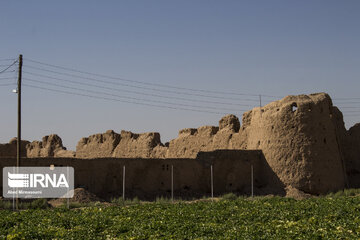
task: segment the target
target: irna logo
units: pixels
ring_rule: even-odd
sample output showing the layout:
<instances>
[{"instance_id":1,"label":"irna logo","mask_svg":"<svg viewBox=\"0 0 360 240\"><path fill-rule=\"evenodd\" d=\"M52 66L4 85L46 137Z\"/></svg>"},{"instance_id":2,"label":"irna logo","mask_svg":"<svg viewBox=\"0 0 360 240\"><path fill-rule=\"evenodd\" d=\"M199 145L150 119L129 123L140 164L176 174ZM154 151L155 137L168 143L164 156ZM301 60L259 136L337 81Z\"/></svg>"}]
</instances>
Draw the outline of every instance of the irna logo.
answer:
<instances>
[{"instance_id":1,"label":"irna logo","mask_svg":"<svg viewBox=\"0 0 360 240\"><path fill-rule=\"evenodd\" d=\"M35 188L39 187L46 188L50 187L57 188L62 187L69 188L69 185L67 180L64 174L43 174L39 173L35 174L19 174L15 173L15 174L8 172L8 186L12 188Z\"/></svg>"},{"instance_id":2,"label":"irna logo","mask_svg":"<svg viewBox=\"0 0 360 240\"><path fill-rule=\"evenodd\" d=\"M3 167L3 197L8 198L13 198L17 197L22 198L70 198L73 196L74 182L74 170L71 166L65 167L62 166L56 167L53 165L46 167Z\"/></svg>"}]
</instances>

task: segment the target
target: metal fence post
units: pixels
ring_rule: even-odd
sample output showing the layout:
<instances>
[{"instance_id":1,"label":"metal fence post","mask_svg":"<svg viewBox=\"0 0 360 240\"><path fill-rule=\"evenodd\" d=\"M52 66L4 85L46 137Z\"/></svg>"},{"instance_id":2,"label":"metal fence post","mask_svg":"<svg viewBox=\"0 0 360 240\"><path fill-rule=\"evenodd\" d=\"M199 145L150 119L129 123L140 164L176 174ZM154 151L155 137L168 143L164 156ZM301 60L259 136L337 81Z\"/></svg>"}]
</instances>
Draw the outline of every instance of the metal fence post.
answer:
<instances>
[{"instance_id":1,"label":"metal fence post","mask_svg":"<svg viewBox=\"0 0 360 240\"><path fill-rule=\"evenodd\" d=\"M173 165L171 165L171 199L173 203L174 199L174 185L173 187L174 182L173 173Z\"/></svg>"},{"instance_id":2,"label":"metal fence post","mask_svg":"<svg viewBox=\"0 0 360 240\"><path fill-rule=\"evenodd\" d=\"M70 207L70 203L69 205L70 202L69 195L67 197L67 209L71 208ZM69 169L67 165L67 179L69 182ZM69 189L68 187L67 191L68 189L67 194L69 194ZM74 189L73 191L75 192Z\"/></svg>"},{"instance_id":3,"label":"metal fence post","mask_svg":"<svg viewBox=\"0 0 360 240\"><path fill-rule=\"evenodd\" d=\"M211 165L211 197L213 201L214 196L214 192L213 181L213 165Z\"/></svg>"},{"instance_id":4,"label":"metal fence post","mask_svg":"<svg viewBox=\"0 0 360 240\"><path fill-rule=\"evenodd\" d=\"M125 202L125 164L123 167L123 188L122 197Z\"/></svg>"},{"instance_id":5,"label":"metal fence post","mask_svg":"<svg viewBox=\"0 0 360 240\"><path fill-rule=\"evenodd\" d=\"M251 197L255 196L254 195L254 191L253 178L253 165L251 165Z\"/></svg>"}]
</instances>

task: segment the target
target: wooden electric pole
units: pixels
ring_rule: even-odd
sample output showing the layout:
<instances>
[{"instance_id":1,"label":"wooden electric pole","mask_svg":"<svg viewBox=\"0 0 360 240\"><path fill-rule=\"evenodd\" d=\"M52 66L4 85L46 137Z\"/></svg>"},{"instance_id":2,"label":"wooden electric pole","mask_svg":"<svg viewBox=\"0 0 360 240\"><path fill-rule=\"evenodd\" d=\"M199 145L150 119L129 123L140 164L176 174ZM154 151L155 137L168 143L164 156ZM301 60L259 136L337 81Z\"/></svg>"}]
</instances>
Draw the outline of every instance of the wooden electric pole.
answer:
<instances>
[{"instance_id":1,"label":"wooden electric pole","mask_svg":"<svg viewBox=\"0 0 360 240\"><path fill-rule=\"evenodd\" d=\"M17 141L17 167L21 166L20 165L21 146L21 89L22 71L22 55L19 55L19 59L18 74L18 85L17 89L18 97L18 124Z\"/></svg>"},{"instance_id":2,"label":"wooden electric pole","mask_svg":"<svg viewBox=\"0 0 360 240\"><path fill-rule=\"evenodd\" d=\"M18 84L17 88L18 100L18 122L17 141L17 165L16 163L17 169L17 173L18 173L20 165L21 153L21 90L22 70L22 66L23 62L22 55L19 55L19 59L18 74ZM16 203L16 210L18 210L19 201L18 194L17 192Z\"/></svg>"}]
</instances>

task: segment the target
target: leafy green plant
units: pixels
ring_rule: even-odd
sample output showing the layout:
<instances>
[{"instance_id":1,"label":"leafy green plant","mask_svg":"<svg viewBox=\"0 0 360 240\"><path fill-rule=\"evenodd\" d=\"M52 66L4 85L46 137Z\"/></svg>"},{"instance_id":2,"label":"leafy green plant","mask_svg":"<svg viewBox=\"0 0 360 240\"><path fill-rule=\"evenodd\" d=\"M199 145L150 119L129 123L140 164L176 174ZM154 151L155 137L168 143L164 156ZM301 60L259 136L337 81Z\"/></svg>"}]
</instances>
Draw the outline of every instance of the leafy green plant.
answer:
<instances>
[{"instance_id":1,"label":"leafy green plant","mask_svg":"<svg viewBox=\"0 0 360 240\"><path fill-rule=\"evenodd\" d=\"M161 197L156 197L156 198L155 202L158 203L170 203L171 201L171 199L169 198L165 198L167 197L159 196Z\"/></svg>"},{"instance_id":2,"label":"leafy green plant","mask_svg":"<svg viewBox=\"0 0 360 240\"><path fill-rule=\"evenodd\" d=\"M221 197L223 200L236 200L238 197L233 193L229 193L224 195Z\"/></svg>"},{"instance_id":3,"label":"leafy green plant","mask_svg":"<svg viewBox=\"0 0 360 240\"><path fill-rule=\"evenodd\" d=\"M132 199L127 199L124 201L122 197L118 197L120 198L114 198L111 200L111 204L112 203L119 206L124 206L135 205L140 204L140 201L138 197L136 197Z\"/></svg>"},{"instance_id":4,"label":"leafy green plant","mask_svg":"<svg viewBox=\"0 0 360 240\"><path fill-rule=\"evenodd\" d=\"M111 199L111 203L121 206L125 206L125 202L123 198L121 197L117 198L115 198Z\"/></svg>"},{"instance_id":5,"label":"leafy green plant","mask_svg":"<svg viewBox=\"0 0 360 240\"><path fill-rule=\"evenodd\" d=\"M331 193L327 194L327 197L338 197L349 196L353 196L360 195L360 189L356 189L352 188L351 189L347 189L341 190L335 193Z\"/></svg>"},{"instance_id":6,"label":"leafy green plant","mask_svg":"<svg viewBox=\"0 0 360 240\"><path fill-rule=\"evenodd\" d=\"M318 197L298 201L290 198L274 197L238 198L234 200L216 201L177 202L169 205L169 199L163 198L156 202L144 204L133 204L126 207L114 204L110 205L100 203L68 210L64 208L32 209L16 212L8 210L0 210L0 239L360 239L360 196L356 195L352 197L341 196L335 197ZM353 194L353 190L345 194Z\"/></svg>"},{"instance_id":7,"label":"leafy green plant","mask_svg":"<svg viewBox=\"0 0 360 240\"><path fill-rule=\"evenodd\" d=\"M32 209L45 209L50 207L50 206L47 201L46 199L37 199L29 203L29 208Z\"/></svg>"},{"instance_id":8,"label":"leafy green plant","mask_svg":"<svg viewBox=\"0 0 360 240\"><path fill-rule=\"evenodd\" d=\"M13 204L12 201L4 200L0 200L0 209L11 209L13 208Z\"/></svg>"}]
</instances>

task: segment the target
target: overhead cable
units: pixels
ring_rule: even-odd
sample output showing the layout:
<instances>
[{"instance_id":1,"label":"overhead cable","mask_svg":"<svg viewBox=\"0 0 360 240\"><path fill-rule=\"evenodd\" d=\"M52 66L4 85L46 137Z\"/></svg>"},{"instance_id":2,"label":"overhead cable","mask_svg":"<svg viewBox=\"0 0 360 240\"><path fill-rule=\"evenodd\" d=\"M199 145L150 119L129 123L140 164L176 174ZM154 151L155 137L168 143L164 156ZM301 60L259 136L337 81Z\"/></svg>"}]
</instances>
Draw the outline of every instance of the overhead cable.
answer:
<instances>
[{"instance_id":1,"label":"overhead cable","mask_svg":"<svg viewBox=\"0 0 360 240\"><path fill-rule=\"evenodd\" d=\"M240 96L254 96L258 98L259 94L252 94L240 93L232 92L218 91L210 90L198 89L190 88L175 86L164 84L151 83L142 81L133 80L122 78L110 76L102 74L93 73L79 70L77 69L60 66L46 63L26 58L26 60L34 63L64 70L69 71L95 76L116 80L124 81L134 83L145 85L161 87L166 88L170 88L174 89L190 91L197 92L209 93L218 94L222 94ZM277 96L263 95L261 96L268 97L272 97L277 98Z\"/></svg>"},{"instance_id":2,"label":"overhead cable","mask_svg":"<svg viewBox=\"0 0 360 240\"><path fill-rule=\"evenodd\" d=\"M188 107L199 108L203 108L221 110L226 110L235 112L236 111L245 111L247 110L233 109L223 108L194 105L177 103L161 101L148 99L134 98L135 97L122 96L105 92L96 91L78 88L66 86L58 84L51 83L43 81L26 78L22 78L26 81L35 82L43 84L51 85L52 86L64 88L72 90L88 92L88 93L104 95L125 99L129 99L139 101L149 102L165 104L172 105Z\"/></svg>"},{"instance_id":3,"label":"overhead cable","mask_svg":"<svg viewBox=\"0 0 360 240\"><path fill-rule=\"evenodd\" d=\"M198 94L194 93L182 92L168 90L139 86L127 84L112 81L97 79L99 78L94 78L81 76L67 73L63 73L46 69L27 65L26 66L24 65L25 68L30 68L42 71L44 71L67 76L83 79L93 81L100 82L108 84L124 86L134 88L148 90L166 93L170 93L180 95L196 96L201 97L217 99L231 100L238 101L243 101L258 102L258 99L244 99L228 97L215 96L211 95Z\"/></svg>"},{"instance_id":4,"label":"overhead cable","mask_svg":"<svg viewBox=\"0 0 360 240\"><path fill-rule=\"evenodd\" d=\"M16 61L15 61L7 67L1 71L0 70L0 74L5 72L9 69L18 62Z\"/></svg>"},{"instance_id":5,"label":"overhead cable","mask_svg":"<svg viewBox=\"0 0 360 240\"><path fill-rule=\"evenodd\" d=\"M60 78L50 76L41 74L39 74L27 71L23 71L24 75L28 75L27 74L44 78L56 80L64 82L86 86L104 89L112 91L124 92L131 93L139 95L170 99L174 100L178 100L194 102L208 103L212 104L223 105L244 106L253 106L255 105L246 104L242 104L226 102L211 101L207 100L195 99L180 97L172 96L168 96L155 94L143 92L129 90L125 89L121 89L112 87L107 87L103 85L102 86L88 83L84 82L77 81Z\"/></svg>"},{"instance_id":6,"label":"overhead cable","mask_svg":"<svg viewBox=\"0 0 360 240\"><path fill-rule=\"evenodd\" d=\"M122 100L106 97L96 96L85 94L72 92L60 90L58 89L52 89L39 86L36 86L27 84L23 84L23 86L50 91L58 93L63 93L72 95L81 96L98 99L108 100L113 101L127 103L145 106L150 106L154 107L171 109L198 112L216 114L223 115L229 113L221 112L208 111L204 110L196 109L183 108L160 105L159 105L144 103Z\"/></svg>"}]
</instances>

